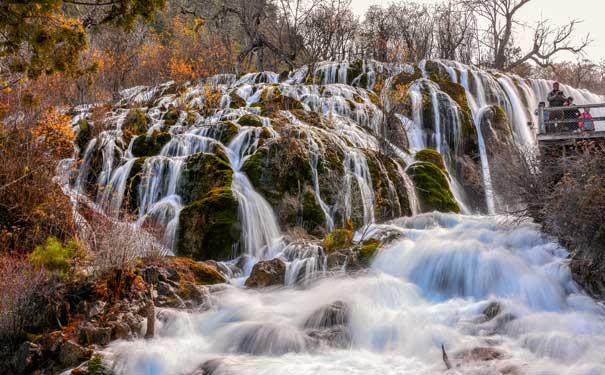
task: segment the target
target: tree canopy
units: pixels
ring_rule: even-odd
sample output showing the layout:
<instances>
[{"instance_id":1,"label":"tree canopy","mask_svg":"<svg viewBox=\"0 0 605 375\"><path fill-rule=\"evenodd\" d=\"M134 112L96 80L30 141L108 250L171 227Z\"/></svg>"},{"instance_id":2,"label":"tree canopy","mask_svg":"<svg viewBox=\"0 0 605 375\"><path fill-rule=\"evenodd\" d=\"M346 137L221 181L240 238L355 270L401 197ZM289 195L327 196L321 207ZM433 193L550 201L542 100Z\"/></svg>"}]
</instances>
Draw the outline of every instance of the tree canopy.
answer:
<instances>
[{"instance_id":1,"label":"tree canopy","mask_svg":"<svg viewBox=\"0 0 605 375\"><path fill-rule=\"evenodd\" d=\"M43 74L58 72L74 73L79 71L79 61L80 53L87 48L88 44L86 29L95 25L110 24L125 28L131 28L139 16L150 20L156 10L165 5L165 0L4 0L0 6L0 89L8 88L25 78L36 78Z\"/></svg>"}]
</instances>

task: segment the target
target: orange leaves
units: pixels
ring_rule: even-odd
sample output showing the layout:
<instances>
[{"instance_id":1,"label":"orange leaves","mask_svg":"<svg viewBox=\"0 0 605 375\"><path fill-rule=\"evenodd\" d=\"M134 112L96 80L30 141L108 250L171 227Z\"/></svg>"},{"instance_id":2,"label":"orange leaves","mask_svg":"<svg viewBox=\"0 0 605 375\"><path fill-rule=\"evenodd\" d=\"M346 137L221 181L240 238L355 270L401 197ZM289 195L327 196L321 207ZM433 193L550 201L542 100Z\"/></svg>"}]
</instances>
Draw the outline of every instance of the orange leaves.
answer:
<instances>
[{"instance_id":1,"label":"orange leaves","mask_svg":"<svg viewBox=\"0 0 605 375\"><path fill-rule=\"evenodd\" d=\"M73 151L73 142L75 135L70 125L70 116L58 112L53 108L44 113L41 118L31 130L33 136L44 143L47 149L56 157L69 157Z\"/></svg>"}]
</instances>

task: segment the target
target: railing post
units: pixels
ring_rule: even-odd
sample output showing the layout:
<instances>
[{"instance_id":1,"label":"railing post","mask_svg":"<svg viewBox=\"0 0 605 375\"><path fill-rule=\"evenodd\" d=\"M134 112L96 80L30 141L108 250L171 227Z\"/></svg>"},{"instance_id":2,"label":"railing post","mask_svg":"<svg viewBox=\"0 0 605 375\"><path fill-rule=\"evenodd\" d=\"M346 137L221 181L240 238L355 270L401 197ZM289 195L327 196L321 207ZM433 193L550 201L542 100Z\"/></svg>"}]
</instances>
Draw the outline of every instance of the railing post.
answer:
<instances>
[{"instance_id":1,"label":"railing post","mask_svg":"<svg viewBox=\"0 0 605 375\"><path fill-rule=\"evenodd\" d=\"M545 103L541 102L539 105L538 110L538 117L539 131L538 129L539 134L544 134L546 133L545 129L544 118L544 113Z\"/></svg>"}]
</instances>

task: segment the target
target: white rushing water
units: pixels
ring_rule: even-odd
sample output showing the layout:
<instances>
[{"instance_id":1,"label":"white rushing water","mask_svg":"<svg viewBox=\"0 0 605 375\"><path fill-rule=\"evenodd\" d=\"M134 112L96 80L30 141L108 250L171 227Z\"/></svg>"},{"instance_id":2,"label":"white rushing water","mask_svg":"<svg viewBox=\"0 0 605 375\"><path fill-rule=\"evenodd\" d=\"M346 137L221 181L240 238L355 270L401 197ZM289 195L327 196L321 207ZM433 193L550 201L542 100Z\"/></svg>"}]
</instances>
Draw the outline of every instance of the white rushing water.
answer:
<instances>
[{"instance_id":1,"label":"white rushing water","mask_svg":"<svg viewBox=\"0 0 605 375\"><path fill-rule=\"evenodd\" d=\"M605 344L605 310L583 294L572 280L566 264L566 251L543 237L532 224L512 226L495 217L474 217L444 214L426 214L394 221L390 227L404 233L404 238L393 243L380 253L367 273L316 279L302 288L287 288L258 291L229 286L214 292L205 309L191 312L161 309L155 339L113 342L105 352L118 375L190 374L208 360L217 369L212 374L481 374L557 374L596 375L605 373L605 364L602 349ZM463 360L458 354L478 347L496 350L498 359L487 361ZM335 309L342 312L340 321L330 314L321 315L315 312L335 302ZM441 357L441 344L445 347L455 368L447 372ZM482 312L490 305L498 307L489 320Z\"/></svg>"}]
</instances>

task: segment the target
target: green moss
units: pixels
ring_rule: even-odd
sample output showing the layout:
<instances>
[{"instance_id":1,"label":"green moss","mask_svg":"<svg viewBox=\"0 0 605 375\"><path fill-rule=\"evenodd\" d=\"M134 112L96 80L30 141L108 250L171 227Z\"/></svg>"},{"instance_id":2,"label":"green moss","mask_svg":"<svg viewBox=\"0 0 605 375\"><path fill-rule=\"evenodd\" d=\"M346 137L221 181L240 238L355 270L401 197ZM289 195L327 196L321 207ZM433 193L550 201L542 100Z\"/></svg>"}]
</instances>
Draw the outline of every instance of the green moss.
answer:
<instances>
[{"instance_id":1,"label":"green moss","mask_svg":"<svg viewBox=\"0 0 605 375\"><path fill-rule=\"evenodd\" d=\"M372 259L377 251L383 244L380 240L374 239L370 239L365 241L364 241L359 249L359 257L362 262L369 264Z\"/></svg>"},{"instance_id":2,"label":"green moss","mask_svg":"<svg viewBox=\"0 0 605 375\"><path fill-rule=\"evenodd\" d=\"M217 133L211 136L220 141L223 145L228 145L231 140L239 133L239 128L234 122L230 121L225 121L212 125Z\"/></svg>"},{"instance_id":3,"label":"green moss","mask_svg":"<svg viewBox=\"0 0 605 375\"><path fill-rule=\"evenodd\" d=\"M368 80L367 74L363 73L363 60L357 59L349 64L347 75L347 82L350 86L357 78L356 86L367 88Z\"/></svg>"},{"instance_id":4,"label":"green moss","mask_svg":"<svg viewBox=\"0 0 605 375\"><path fill-rule=\"evenodd\" d=\"M138 136L133 142L132 148L132 152L133 156L138 157L151 156L158 155L161 151L164 146L171 140L171 135L167 133L163 132L156 131L150 136Z\"/></svg>"},{"instance_id":5,"label":"green moss","mask_svg":"<svg viewBox=\"0 0 605 375\"><path fill-rule=\"evenodd\" d=\"M131 140L134 136L139 136L145 134L148 128L149 120L146 114L139 109L131 109L128 113L122 125L123 138L126 144L129 144Z\"/></svg>"},{"instance_id":6,"label":"green moss","mask_svg":"<svg viewBox=\"0 0 605 375\"><path fill-rule=\"evenodd\" d=\"M306 230L310 232L314 231L316 227L325 225L325 216L321 207L317 201L314 192L308 191L303 194L302 211L303 226Z\"/></svg>"},{"instance_id":7,"label":"green moss","mask_svg":"<svg viewBox=\"0 0 605 375\"><path fill-rule=\"evenodd\" d=\"M177 191L181 197L185 206L204 197L214 188L219 187L223 187L230 188L232 181L233 173L229 163L219 156L214 154L197 153L188 157L182 170Z\"/></svg>"},{"instance_id":8,"label":"green moss","mask_svg":"<svg viewBox=\"0 0 605 375\"><path fill-rule=\"evenodd\" d=\"M351 230L345 229L337 229L332 232L326 235L323 241L324 250L328 253L349 248L353 245L353 234Z\"/></svg>"},{"instance_id":9,"label":"green moss","mask_svg":"<svg viewBox=\"0 0 605 375\"><path fill-rule=\"evenodd\" d=\"M440 153L433 149L425 149L418 151L415 155L415 160L420 161L429 162L434 164L441 170L446 173L446 168L442 157Z\"/></svg>"},{"instance_id":10,"label":"green moss","mask_svg":"<svg viewBox=\"0 0 605 375\"><path fill-rule=\"evenodd\" d=\"M146 157L141 157L136 160L132 166L127 180L126 193L125 191L127 208L132 212L136 212L138 208L139 191L139 187L142 177L142 172Z\"/></svg>"},{"instance_id":11,"label":"green moss","mask_svg":"<svg viewBox=\"0 0 605 375\"><path fill-rule=\"evenodd\" d=\"M429 89L426 85L422 85L420 92L422 97L422 125L424 129L429 135L433 135L435 131L434 126L434 122L435 120L434 115L433 102L433 98Z\"/></svg>"},{"instance_id":12,"label":"green moss","mask_svg":"<svg viewBox=\"0 0 605 375\"><path fill-rule=\"evenodd\" d=\"M264 107L261 113L264 116L270 116L281 110L293 111L294 110L304 110L303 104L298 100L282 94L278 88L274 88L272 95L266 97L264 101L263 100ZM279 95L275 94L279 92Z\"/></svg>"},{"instance_id":13,"label":"green moss","mask_svg":"<svg viewBox=\"0 0 605 375\"><path fill-rule=\"evenodd\" d=\"M166 130L175 124L178 120L180 115L179 116L179 111L172 105L171 104L166 113L165 112L162 118L164 121L164 129Z\"/></svg>"},{"instance_id":14,"label":"green moss","mask_svg":"<svg viewBox=\"0 0 605 375\"><path fill-rule=\"evenodd\" d=\"M382 107L382 104L379 97L373 92L372 91L368 91L368 95L371 102L375 105L380 108Z\"/></svg>"},{"instance_id":15,"label":"green moss","mask_svg":"<svg viewBox=\"0 0 605 375\"><path fill-rule=\"evenodd\" d=\"M417 80L418 79L422 78L422 74L421 70L417 67L415 65L414 70L415 71L411 73L405 72L399 73L399 74L393 77L392 83L394 86L403 85L408 85Z\"/></svg>"},{"instance_id":16,"label":"green moss","mask_svg":"<svg viewBox=\"0 0 605 375\"><path fill-rule=\"evenodd\" d=\"M91 359L87 362L86 366L86 370L82 372L78 372L78 374L85 375L110 375L111 371L107 370L103 365L101 355L93 355Z\"/></svg>"},{"instance_id":17,"label":"green moss","mask_svg":"<svg viewBox=\"0 0 605 375\"><path fill-rule=\"evenodd\" d=\"M176 250L179 255L191 257L198 260L226 260L233 259L237 254L236 245L240 237L241 229L238 222L238 204L230 187L212 188L205 197L183 208L179 217L179 225L177 231L177 241Z\"/></svg>"},{"instance_id":18,"label":"green moss","mask_svg":"<svg viewBox=\"0 0 605 375\"><path fill-rule=\"evenodd\" d=\"M230 100L231 98L230 104L230 108L235 109L243 107L247 106L246 105L246 101L242 98L234 91L230 94Z\"/></svg>"},{"instance_id":19,"label":"green moss","mask_svg":"<svg viewBox=\"0 0 605 375\"><path fill-rule=\"evenodd\" d=\"M417 162L408 168L407 172L414 182L421 205L424 211L460 212L459 207L451 191L446 177L440 169L435 164L427 162Z\"/></svg>"},{"instance_id":20,"label":"green moss","mask_svg":"<svg viewBox=\"0 0 605 375\"><path fill-rule=\"evenodd\" d=\"M245 114L238 120L238 124L242 126L260 127L263 125L262 121L258 116L251 114Z\"/></svg>"},{"instance_id":21,"label":"green moss","mask_svg":"<svg viewBox=\"0 0 605 375\"><path fill-rule=\"evenodd\" d=\"M194 125L197 119L197 116L192 112L188 112L185 119L184 124L188 126L190 126Z\"/></svg>"},{"instance_id":22,"label":"green moss","mask_svg":"<svg viewBox=\"0 0 605 375\"><path fill-rule=\"evenodd\" d=\"M87 145L90 140L91 136L91 130L89 122L85 118L78 121L79 130L76 139L76 144L80 150L82 156Z\"/></svg>"}]
</instances>

